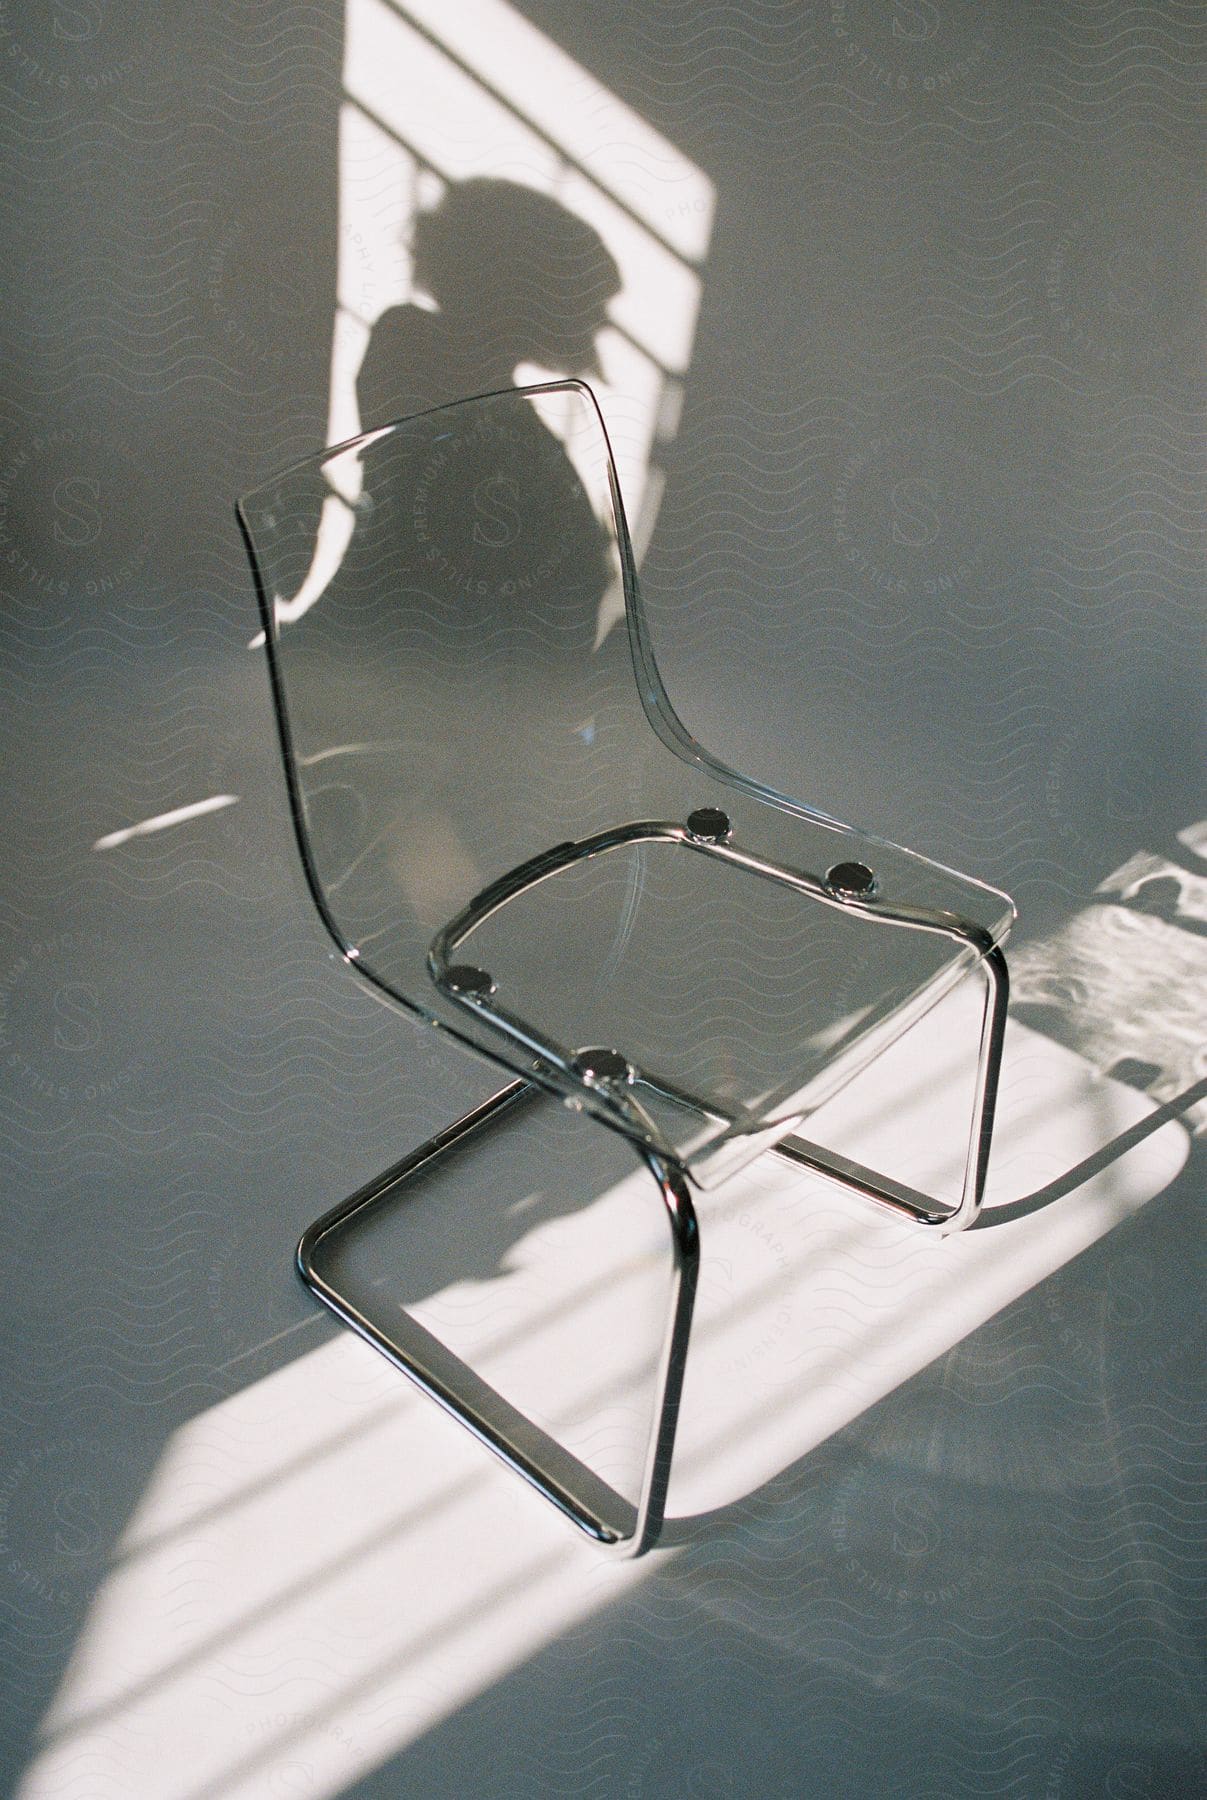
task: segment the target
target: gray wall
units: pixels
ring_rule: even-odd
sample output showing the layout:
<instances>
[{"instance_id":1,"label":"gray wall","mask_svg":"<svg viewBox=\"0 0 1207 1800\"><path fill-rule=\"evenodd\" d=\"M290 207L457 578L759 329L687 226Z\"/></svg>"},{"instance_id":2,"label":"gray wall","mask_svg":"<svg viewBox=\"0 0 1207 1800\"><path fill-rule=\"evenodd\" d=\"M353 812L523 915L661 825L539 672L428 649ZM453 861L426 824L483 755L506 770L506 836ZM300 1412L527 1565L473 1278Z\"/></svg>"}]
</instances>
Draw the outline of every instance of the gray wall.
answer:
<instances>
[{"instance_id":1,"label":"gray wall","mask_svg":"<svg viewBox=\"0 0 1207 1800\"><path fill-rule=\"evenodd\" d=\"M59 5L0 3L9 343L0 402L0 731L4 809L0 1166L6 1217L9 1365L0 1395L2 1726L13 1771L61 1675L109 1549L173 1428L290 1353L270 1340L309 1314L287 1264L296 1228L490 1085L359 998L331 965L293 862L233 495L324 437L334 300L342 15L337 4ZM1061 983L1050 952L1126 859L1148 852L1149 881L1120 903L1201 947L1204 866L1180 834L1202 817L1201 105L1205 17L1196 5L1061 4L622 0L606 6L525 0L524 14L705 170L718 191L698 332L645 580L665 675L690 725L713 749L780 787L1007 887L1019 902L1020 1013L1103 1069L1178 1104L1202 1066L1170 1043L1201 1042L1201 1013L1157 974L1124 1052L1108 1027L1113 998ZM1042 1579L904 1607L848 1594L821 1532L857 1429L698 1537L634 1599L550 1648L355 1793L1175 1794L1195 1787L1196 1435L1197 1165L1171 1188L1065 1274L1064 1309L1097 1323L1092 1381L1069 1379L1037 1293L912 1384L913 1400L955 1407L971 1440L1025 1446L984 1491L938 1480L937 1495L980 1509L994 1544L1049 1545ZM240 802L116 858L91 850L103 834L218 792ZM1079 1430L1120 1487L1051 1491L1036 1448ZM1152 1300L1138 1363L1128 1325L1098 1306L1116 1271L1139 1268ZM582 1723L563 1713L568 1682L584 1695Z\"/></svg>"}]
</instances>

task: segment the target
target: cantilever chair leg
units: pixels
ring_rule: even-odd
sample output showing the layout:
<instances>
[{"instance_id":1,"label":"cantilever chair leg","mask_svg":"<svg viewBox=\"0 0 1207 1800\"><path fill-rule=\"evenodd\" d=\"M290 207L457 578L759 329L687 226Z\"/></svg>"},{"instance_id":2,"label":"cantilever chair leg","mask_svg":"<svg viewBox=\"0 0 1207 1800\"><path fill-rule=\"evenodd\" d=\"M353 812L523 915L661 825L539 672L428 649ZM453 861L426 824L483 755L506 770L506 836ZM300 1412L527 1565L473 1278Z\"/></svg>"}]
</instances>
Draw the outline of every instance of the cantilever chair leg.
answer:
<instances>
[{"instance_id":1,"label":"cantilever chair leg","mask_svg":"<svg viewBox=\"0 0 1207 1800\"><path fill-rule=\"evenodd\" d=\"M673 1280L658 1368L654 1416L638 1500L632 1504L508 1402L404 1309L393 1310L390 1331L368 1317L319 1267L319 1252L338 1238L341 1230L376 1208L406 1200L406 1183L494 1124L523 1101L541 1094L531 1084L517 1079L311 1225L299 1241L296 1264L306 1285L345 1323L374 1346L586 1534L617 1555L637 1556L655 1544L663 1522L699 1267L699 1232L691 1196L683 1173L650 1150L638 1150L655 1183L670 1228Z\"/></svg>"},{"instance_id":2,"label":"cantilever chair leg","mask_svg":"<svg viewBox=\"0 0 1207 1800\"><path fill-rule=\"evenodd\" d=\"M921 1193L798 1136L787 1137L774 1146L775 1153L797 1165L810 1169L918 1224L946 1233L967 1229L976 1221L982 1205L990 1154L1009 997L1008 965L1001 947L994 947L982 958L986 987L971 1124L960 1200L955 1208L943 1207Z\"/></svg>"},{"instance_id":3,"label":"cantilever chair leg","mask_svg":"<svg viewBox=\"0 0 1207 1800\"><path fill-rule=\"evenodd\" d=\"M636 1557L655 1545L663 1524L699 1269L701 1234L684 1172L650 1149L634 1146L655 1182L670 1228L673 1280L658 1369L654 1415L639 1497L635 1506L509 1403L403 1308L393 1312L390 1331L369 1317L319 1267L319 1255L345 1228L379 1207L405 1201L407 1182L543 1090L517 1079L311 1225L297 1245L297 1267L312 1292L591 1538L616 1555ZM945 1231L967 1228L979 1211L986 1177L1008 999L1007 965L997 948L984 957L987 986L973 1114L962 1199L953 1211L840 1155L794 1138L775 1145L775 1153L915 1222Z\"/></svg>"}]
</instances>

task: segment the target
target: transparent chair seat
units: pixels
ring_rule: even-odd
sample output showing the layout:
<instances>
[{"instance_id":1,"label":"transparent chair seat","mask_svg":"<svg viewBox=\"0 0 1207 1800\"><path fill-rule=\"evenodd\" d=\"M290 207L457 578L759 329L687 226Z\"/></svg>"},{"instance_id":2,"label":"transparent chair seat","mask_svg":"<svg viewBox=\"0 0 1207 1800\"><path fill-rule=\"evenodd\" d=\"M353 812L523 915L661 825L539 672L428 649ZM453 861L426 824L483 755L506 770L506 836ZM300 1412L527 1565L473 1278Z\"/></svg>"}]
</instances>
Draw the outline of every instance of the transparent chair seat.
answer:
<instances>
[{"instance_id":1,"label":"transparent chair seat","mask_svg":"<svg viewBox=\"0 0 1207 1800\"><path fill-rule=\"evenodd\" d=\"M239 506L256 568L295 825L315 903L357 974L412 1014L627 1137L671 1179L707 1187L775 1144L929 1225L965 1225L975 1213L984 1179L1006 990L1000 949L1014 914L1005 894L769 790L711 757L679 720L657 672L607 435L590 389L571 380L480 397L410 418L305 460L244 497ZM987 979L984 1027L968 1053L979 1070L963 1193L945 1203L807 1147L808 1118L967 975Z\"/></svg>"}]
</instances>

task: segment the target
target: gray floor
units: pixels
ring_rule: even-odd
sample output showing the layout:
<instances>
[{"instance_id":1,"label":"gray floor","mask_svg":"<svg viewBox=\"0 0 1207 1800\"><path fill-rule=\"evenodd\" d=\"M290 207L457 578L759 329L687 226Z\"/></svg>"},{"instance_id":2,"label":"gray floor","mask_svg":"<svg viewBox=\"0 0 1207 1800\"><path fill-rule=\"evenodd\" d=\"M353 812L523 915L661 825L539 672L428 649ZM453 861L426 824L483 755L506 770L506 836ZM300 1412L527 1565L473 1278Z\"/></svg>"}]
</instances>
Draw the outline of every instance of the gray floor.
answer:
<instances>
[{"instance_id":1,"label":"gray floor","mask_svg":"<svg viewBox=\"0 0 1207 1800\"><path fill-rule=\"evenodd\" d=\"M405 1587L372 1585L293 1626L260 1607L252 1641L206 1610L273 1557L272 1530L244 1542L199 1513L151 1599L128 1573L148 1504L185 1510L209 1443L243 1471L313 1455L304 1355L344 1353L293 1277L290 1247L303 1224L491 1089L492 1079L355 991L312 915L290 834L233 494L323 438L328 416L344 19L338 6L147 4L113 17L82 5L44 22L2 15L12 351L0 406L0 711L6 855L0 918L0 1150L9 1269L0 1447L0 1708L5 1792L58 1796L349 1795L1184 1796L1207 1786L1202 1709L1201 1151L1207 851L1202 790L1202 406L1196 217L1204 24L1194 5L899 5L523 4L525 18L708 176L717 198L678 430L661 444L667 486L643 570L668 684L697 735L743 768L1009 889L1019 904L1016 1025L1000 1201L1020 1275L893 1381L864 1378L834 1324L831 1387L862 1396L832 1432L783 1424L780 1455L732 1446L733 1481L686 1491L664 1552L617 1581L574 1553L530 1607L548 1621L492 1664L488 1641L403 1663L390 1634L420 1603ZM303 1553L287 1502L286 1561L315 1587L350 1554L320 1502ZM732 1401L753 1443L765 1386L791 1385L797 1341L787 1329ZM798 1185L785 1204L799 1267L846 1203ZM1076 1131L1025 1123L1058 1071L1079 1089ZM321 1379L355 1411L393 1393L355 1358ZM465 1609L480 1606L473 1535L439 1550ZM217 795L231 804L102 848L106 837ZM891 1286L862 1238L842 1277L884 1296ZM534 1503L516 1489L515 1543Z\"/></svg>"}]
</instances>

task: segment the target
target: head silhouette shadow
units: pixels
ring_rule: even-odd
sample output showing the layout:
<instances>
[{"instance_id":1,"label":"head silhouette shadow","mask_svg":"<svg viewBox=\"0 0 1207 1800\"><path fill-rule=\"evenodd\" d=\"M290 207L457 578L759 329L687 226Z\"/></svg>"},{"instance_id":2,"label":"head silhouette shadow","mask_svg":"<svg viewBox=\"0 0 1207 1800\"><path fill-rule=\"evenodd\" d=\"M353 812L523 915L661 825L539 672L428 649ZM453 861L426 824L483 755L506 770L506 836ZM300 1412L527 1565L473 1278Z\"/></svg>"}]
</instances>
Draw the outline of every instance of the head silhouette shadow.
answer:
<instances>
[{"instance_id":1,"label":"head silhouette shadow","mask_svg":"<svg viewBox=\"0 0 1207 1800\"><path fill-rule=\"evenodd\" d=\"M513 182L479 177L451 186L434 209L418 214L412 237L413 285L435 303L435 310L409 302L389 309L375 323L356 383L362 429L368 429L447 402L511 386L518 363L532 362L564 376L596 372L595 335L607 320L606 307L621 285L618 266L595 229L547 195Z\"/></svg>"}]
</instances>

